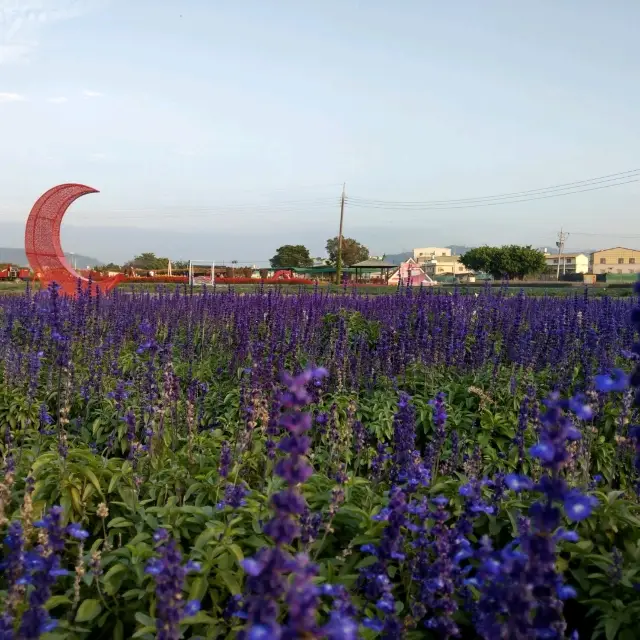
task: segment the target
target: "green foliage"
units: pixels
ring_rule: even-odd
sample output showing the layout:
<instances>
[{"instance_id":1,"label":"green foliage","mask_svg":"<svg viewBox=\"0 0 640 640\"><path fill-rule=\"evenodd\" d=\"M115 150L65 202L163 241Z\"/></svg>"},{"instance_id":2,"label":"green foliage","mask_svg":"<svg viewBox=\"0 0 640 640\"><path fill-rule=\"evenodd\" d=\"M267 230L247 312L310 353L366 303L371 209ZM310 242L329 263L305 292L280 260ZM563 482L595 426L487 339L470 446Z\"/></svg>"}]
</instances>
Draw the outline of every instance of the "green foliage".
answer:
<instances>
[{"instance_id":1,"label":"green foliage","mask_svg":"<svg viewBox=\"0 0 640 640\"><path fill-rule=\"evenodd\" d=\"M97 267L97 270L101 272L118 272L121 270L121 266L111 262Z\"/></svg>"},{"instance_id":2,"label":"green foliage","mask_svg":"<svg viewBox=\"0 0 640 640\"><path fill-rule=\"evenodd\" d=\"M369 258L369 250L363 245L351 238L342 237L342 264L347 267ZM338 236L327 240L326 249L329 256L328 263L334 266L337 264L338 248Z\"/></svg>"},{"instance_id":3,"label":"green foliage","mask_svg":"<svg viewBox=\"0 0 640 640\"><path fill-rule=\"evenodd\" d=\"M0 424L4 435L8 426L15 443L15 478L3 507L9 520L23 519L27 477L34 479L31 522L53 504L62 505L64 520L78 522L91 534L83 547L67 541L63 565L73 574L58 581L47 606L61 625L47 640L153 638L156 631L156 598L152 579L144 570L154 551L153 533L164 526L178 542L184 557L200 562L202 570L187 577L183 598L202 600L202 612L183 622L184 637L233 638L242 622L224 615L230 597L243 591L245 576L240 563L268 542L262 528L270 513L270 499L282 486L267 455L267 425L259 413L271 396L252 395L257 417L251 431L247 427L245 390L250 388L252 362L241 361L230 372L228 350L235 346L225 331L214 334L193 333L188 357L172 351L175 373L183 380L192 375L208 384L207 394L195 397L203 402L200 430L188 432L189 407L183 395L166 413L163 435L156 430L147 453L134 450L115 400L105 396L75 401L69 408L70 427L48 435L38 430L38 406L27 402L27 386L0 389ZM322 394L315 412L328 416L330 427L311 429L314 474L302 489L311 510L322 515L321 535L294 550L307 552L319 566L318 581L342 584L356 592L359 571L374 560L360 547L379 542L385 523L372 519L386 505L389 483L372 473L371 461L380 442L391 452L399 387L411 394L416 413L417 448L423 452L436 439L430 401L441 390L447 398L447 439L436 459L432 485L417 490L416 498L447 496L454 519L464 510L459 489L473 474L491 476L515 471L520 463L515 438L521 401L530 386L542 397L554 386L550 371L494 371L493 367L474 373L407 363L402 380L379 379L371 388L352 390L341 388ZM640 622L640 608L636 586L640 581L640 510L634 490L630 459L616 443L622 408L618 401L605 399L598 420L586 425L582 457L568 469L570 483L586 487L596 472L603 476L596 513L578 526L581 542L564 546L559 565L579 594L567 615L584 637L633 639ZM321 340L330 346L335 375L362 365L340 355L342 340L356 346L380 344L382 326L356 310L343 308L324 316ZM471 536L477 541L486 534L498 542L511 539L517 529L517 517L527 510L529 498L510 496L490 515L479 517ZM136 345L129 341L116 362L118 371L135 382L126 403L140 419L144 414L148 355L137 353ZM239 509L218 508L228 482L245 481L252 490ZM394 586L401 599L411 587L410 559L395 567ZM336 473L344 467L348 472L343 503L330 515ZM223 440L233 445L234 463L227 480L217 473ZM354 422L365 424L370 440L361 451L354 452ZM525 450L536 442L538 425L532 419L524 433ZM44 398L51 414L55 416L58 400L55 389ZM76 592L73 575L80 554L84 571ZM0 575L0 611L7 600L5 577ZM621 574L613 579L614 554L621 553ZM534 475L540 472L528 458L520 470ZM58 452L62 432L70 447L65 458ZM6 460L11 446L1 438L0 458ZM270 329L266 322L251 329L263 337ZM497 335L491 338L497 355L505 348ZM37 531L30 531L27 548L37 545ZM13 340L27 339L16 325ZM461 618L465 633L471 634L469 623ZM356 594L355 604L362 608L365 602ZM455 431L459 443L454 451L452 436ZM86 366L78 360L76 375ZM427 318L436 327L437 316ZM259 363L261 353L250 354Z\"/></svg>"},{"instance_id":4,"label":"green foliage","mask_svg":"<svg viewBox=\"0 0 640 640\"><path fill-rule=\"evenodd\" d=\"M168 268L168 258L156 257L155 253L147 252L134 257L132 260L128 262L125 266L147 270L164 270Z\"/></svg>"},{"instance_id":5,"label":"green foliage","mask_svg":"<svg viewBox=\"0 0 640 640\"><path fill-rule=\"evenodd\" d=\"M530 246L507 245L500 247L494 247L484 246L475 248L468 251L461 257L461 262L469 269L489 273L496 279L506 277L510 279L521 279L528 275L541 273L545 268L545 261L544 254Z\"/></svg>"},{"instance_id":6,"label":"green foliage","mask_svg":"<svg viewBox=\"0 0 640 640\"><path fill-rule=\"evenodd\" d=\"M273 268L292 267L302 268L313 266L313 260L307 248L303 245L283 245L277 249L276 254L270 259L270 263Z\"/></svg>"}]
</instances>

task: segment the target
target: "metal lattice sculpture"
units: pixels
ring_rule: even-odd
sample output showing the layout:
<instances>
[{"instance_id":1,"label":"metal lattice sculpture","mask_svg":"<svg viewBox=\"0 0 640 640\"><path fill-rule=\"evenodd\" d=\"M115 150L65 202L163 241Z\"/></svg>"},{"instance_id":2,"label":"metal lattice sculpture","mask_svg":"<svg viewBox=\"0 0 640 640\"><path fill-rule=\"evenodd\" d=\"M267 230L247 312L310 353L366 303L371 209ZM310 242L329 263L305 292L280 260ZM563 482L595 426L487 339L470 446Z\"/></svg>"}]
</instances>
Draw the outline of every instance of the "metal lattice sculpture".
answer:
<instances>
[{"instance_id":1,"label":"metal lattice sculpture","mask_svg":"<svg viewBox=\"0 0 640 640\"><path fill-rule=\"evenodd\" d=\"M39 279L42 287L46 287L54 281L60 286L62 293L73 295L77 292L79 280L82 286L86 287L89 281L78 273L68 264L61 246L60 235L61 222L69 206L82 195L99 192L95 189L81 184L64 184L52 188L40 197L33 207L27 221L25 233L25 249L28 261L37 279ZM116 277L94 283L95 287L106 293L122 280L123 276L119 273Z\"/></svg>"}]
</instances>

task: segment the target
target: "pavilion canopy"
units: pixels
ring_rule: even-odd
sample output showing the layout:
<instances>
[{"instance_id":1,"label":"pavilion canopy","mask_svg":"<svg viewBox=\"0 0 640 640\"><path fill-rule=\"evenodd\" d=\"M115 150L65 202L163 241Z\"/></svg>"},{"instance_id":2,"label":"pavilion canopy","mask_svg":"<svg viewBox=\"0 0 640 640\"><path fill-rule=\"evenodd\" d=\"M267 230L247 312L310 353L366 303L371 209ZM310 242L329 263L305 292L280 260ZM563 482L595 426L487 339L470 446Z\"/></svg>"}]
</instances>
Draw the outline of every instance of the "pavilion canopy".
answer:
<instances>
[{"instance_id":1,"label":"pavilion canopy","mask_svg":"<svg viewBox=\"0 0 640 640\"><path fill-rule=\"evenodd\" d=\"M386 269L396 269L398 265L382 260L372 259L369 259L350 265L352 268L361 269L373 269L377 270Z\"/></svg>"}]
</instances>

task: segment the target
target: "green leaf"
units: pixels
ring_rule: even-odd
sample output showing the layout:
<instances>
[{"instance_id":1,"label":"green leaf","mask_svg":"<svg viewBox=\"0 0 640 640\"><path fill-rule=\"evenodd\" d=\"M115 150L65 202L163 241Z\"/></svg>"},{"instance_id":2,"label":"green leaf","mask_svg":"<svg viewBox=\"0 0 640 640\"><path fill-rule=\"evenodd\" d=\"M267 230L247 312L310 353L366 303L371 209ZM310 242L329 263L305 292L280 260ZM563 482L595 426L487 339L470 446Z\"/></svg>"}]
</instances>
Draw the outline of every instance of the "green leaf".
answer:
<instances>
[{"instance_id":1,"label":"green leaf","mask_svg":"<svg viewBox=\"0 0 640 640\"><path fill-rule=\"evenodd\" d=\"M241 593L241 587L239 582L236 576L231 573L227 571L222 571L217 575L219 575L233 596Z\"/></svg>"},{"instance_id":2,"label":"green leaf","mask_svg":"<svg viewBox=\"0 0 640 640\"><path fill-rule=\"evenodd\" d=\"M121 517L116 517L111 520L107 525L108 528L119 528L132 526L131 522L125 518Z\"/></svg>"},{"instance_id":3,"label":"green leaf","mask_svg":"<svg viewBox=\"0 0 640 640\"><path fill-rule=\"evenodd\" d=\"M115 626L113 631L112 640L124 640L124 624L122 620L118 620Z\"/></svg>"},{"instance_id":4,"label":"green leaf","mask_svg":"<svg viewBox=\"0 0 640 640\"><path fill-rule=\"evenodd\" d=\"M355 569L360 569L369 566L373 564L377 561L376 557L372 555L366 557L361 560L356 564Z\"/></svg>"},{"instance_id":5,"label":"green leaf","mask_svg":"<svg viewBox=\"0 0 640 640\"><path fill-rule=\"evenodd\" d=\"M91 483L96 489L102 498L104 499L104 495L98 479L94 472L90 468L84 467L80 467L83 474Z\"/></svg>"},{"instance_id":6,"label":"green leaf","mask_svg":"<svg viewBox=\"0 0 640 640\"><path fill-rule=\"evenodd\" d=\"M114 490L118 482L121 478L122 476L123 475L118 473L113 475L110 481L108 489L108 493L112 493Z\"/></svg>"},{"instance_id":7,"label":"green leaf","mask_svg":"<svg viewBox=\"0 0 640 640\"><path fill-rule=\"evenodd\" d=\"M89 599L83 601L79 608L75 618L75 622L86 622L91 620L99 614L102 608L100 602L95 599Z\"/></svg>"},{"instance_id":8,"label":"green leaf","mask_svg":"<svg viewBox=\"0 0 640 640\"><path fill-rule=\"evenodd\" d=\"M116 564L110 568L104 576L104 582L108 582L112 578L119 573L126 571L128 567L123 564Z\"/></svg>"},{"instance_id":9,"label":"green leaf","mask_svg":"<svg viewBox=\"0 0 640 640\"><path fill-rule=\"evenodd\" d=\"M61 595L50 597L45 606L48 611L59 605L64 604L71 604L71 600L68 597Z\"/></svg>"},{"instance_id":10,"label":"green leaf","mask_svg":"<svg viewBox=\"0 0 640 640\"><path fill-rule=\"evenodd\" d=\"M244 559L244 555L240 547L236 544L231 543L228 547L230 551L234 554L239 563L243 561Z\"/></svg>"},{"instance_id":11,"label":"green leaf","mask_svg":"<svg viewBox=\"0 0 640 640\"><path fill-rule=\"evenodd\" d=\"M207 527L197 538L194 544L194 548L201 551L207 543L211 541L218 532L217 530L211 527Z\"/></svg>"},{"instance_id":12,"label":"green leaf","mask_svg":"<svg viewBox=\"0 0 640 640\"><path fill-rule=\"evenodd\" d=\"M616 636L618 630L620 626L620 618L608 618L605 622L605 632L607 640L614 640Z\"/></svg>"},{"instance_id":13,"label":"green leaf","mask_svg":"<svg viewBox=\"0 0 640 640\"><path fill-rule=\"evenodd\" d=\"M203 577L197 577L192 581L191 586L189 593L189 600L196 600L200 601L204 596L207 590L208 584L208 580Z\"/></svg>"},{"instance_id":14,"label":"green leaf","mask_svg":"<svg viewBox=\"0 0 640 640\"><path fill-rule=\"evenodd\" d=\"M154 618L140 612L135 613L135 618L137 622L146 627L150 627L155 629L156 622Z\"/></svg>"}]
</instances>

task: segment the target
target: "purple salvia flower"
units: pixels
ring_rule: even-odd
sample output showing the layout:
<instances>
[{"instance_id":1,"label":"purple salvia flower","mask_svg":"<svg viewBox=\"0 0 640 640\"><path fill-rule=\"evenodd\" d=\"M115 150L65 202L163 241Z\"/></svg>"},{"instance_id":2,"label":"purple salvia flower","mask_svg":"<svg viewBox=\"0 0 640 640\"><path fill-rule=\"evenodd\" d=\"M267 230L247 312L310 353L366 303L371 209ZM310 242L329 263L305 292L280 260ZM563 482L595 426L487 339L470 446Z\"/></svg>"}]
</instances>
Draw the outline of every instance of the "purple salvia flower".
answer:
<instances>
[{"instance_id":1,"label":"purple salvia flower","mask_svg":"<svg viewBox=\"0 0 640 640\"><path fill-rule=\"evenodd\" d=\"M224 441L221 448L218 471L221 478L226 478L228 477L232 461L232 454L231 449L228 442Z\"/></svg>"},{"instance_id":2,"label":"purple salvia flower","mask_svg":"<svg viewBox=\"0 0 640 640\"><path fill-rule=\"evenodd\" d=\"M19 629L19 638L26 640L35 640L43 634L52 630L57 626L57 621L51 618L45 606L51 594L51 589L59 577L70 573L62 568L60 555L64 548L64 529L62 525L62 507L55 506L50 509L43 519L34 523L35 527L42 528L46 533L46 544L39 546L25 555L25 571L28 575L23 581L30 586L28 601L29 605L23 614Z\"/></svg>"},{"instance_id":3,"label":"purple salvia flower","mask_svg":"<svg viewBox=\"0 0 640 640\"><path fill-rule=\"evenodd\" d=\"M200 606L199 602L194 600L185 602L182 597L186 575L191 571L198 571L200 567L197 563L190 562L183 564L181 554L174 539L170 538L166 530L160 529L154 535L154 539L158 545L156 549L158 556L150 560L145 569L145 573L152 576L155 583L156 605L156 627L158 640L179 640L182 634L179 625L182 619L196 614L199 610Z\"/></svg>"}]
</instances>

